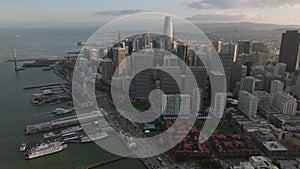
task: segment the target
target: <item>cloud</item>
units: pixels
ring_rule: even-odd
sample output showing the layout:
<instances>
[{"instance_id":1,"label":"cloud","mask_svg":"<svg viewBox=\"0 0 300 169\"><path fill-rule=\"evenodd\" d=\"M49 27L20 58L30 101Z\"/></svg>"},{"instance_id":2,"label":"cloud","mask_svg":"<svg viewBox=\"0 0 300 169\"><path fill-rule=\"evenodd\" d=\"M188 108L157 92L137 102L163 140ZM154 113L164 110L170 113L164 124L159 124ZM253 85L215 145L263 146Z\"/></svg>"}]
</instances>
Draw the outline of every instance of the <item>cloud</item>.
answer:
<instances>
[{"instance_id":1,"label":"cloud","mask_svg":"<svg viewBox=\"0 0 300 169\"><path fill-rule=\"evenodd\" d=\"M299 25L299 18L292 16L287 17L287 16L264 15L256 12L240 12L242 13L234 12L225 12L220 12L206 13L202 13L186 18L186 19L192 22L197 23L203 22L208 23L214 23L219 22L219 23L240 22L245 22L264 23L282 24L291 25L289 24Z\"/></svg>"},{"instance_id":2,"label":"cloud","mask_svg":"<svg viewBox=\"0 0 300 169\"><path fill-rule=\"evenodd\" d=\"M186 18L187 20L201 22L217 22L215 21L222 22L243 21L254 21L259 22L269 20L277 20L282 19L274 16L272 17L264 15L261 15L257 13L233 13L219 12L216 12L212 13L205 13L199 14Z\"/></svg>"},{"instance_id":3,"label":"cloud","mask_svg":"<svg viewBox=\"0 0 300 169\"><path fill-rule=\"evenodd\" d=\"M300 1L298 0L199 0L201 1L189 2L184 2L183 5L185 5L191 8L200 10L201 9L227 9L246 8L273 8L288 7L292 7L300 5Z\"/></svg>"},{"instance_id":4,"label":"cloud","mask_svg":"<svg viewBox=\"0 0 300 169\"><path fill-rule=\"evenodd\" d=\"M148 11L141 9L126 9L124 10L113 10L99 11L95 12L94 15L99 16L113 16L128 15L137 13L146 12Z\"/></svg>"}]
</instances>

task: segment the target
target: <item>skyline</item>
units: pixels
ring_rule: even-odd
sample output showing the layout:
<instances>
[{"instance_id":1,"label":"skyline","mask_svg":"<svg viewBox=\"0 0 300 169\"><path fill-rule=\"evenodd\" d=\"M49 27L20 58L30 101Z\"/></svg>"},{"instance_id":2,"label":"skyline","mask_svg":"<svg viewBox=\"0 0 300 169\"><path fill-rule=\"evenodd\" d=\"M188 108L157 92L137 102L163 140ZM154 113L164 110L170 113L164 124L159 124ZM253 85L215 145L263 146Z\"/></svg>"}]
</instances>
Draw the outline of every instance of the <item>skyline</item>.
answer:
<instances>
[{"instance_id":1,"label":"skyline","mask_svg":"<svg viewBox=\"0 0 300 169\"><path fill-rule=\"evenodd\" d=\"M254 0L246 0L241 2L237 2L232 0L185 0L143 1L134 0L128 1L115 0L114 3L101 0L79 1L74 2L69 0L58 1L58 0L49 1L41 0L1 0L0 20L1 24L0 28L42 27L97 27L122 16L142 12L158 12L169 13L186 19L192 22L243 22L268 23L282 25L300 25L300 18L296 18L300 13L300 2L296 0L289 0L285 1L273 0L262 1Z\"/></svg>"}]
</instances>

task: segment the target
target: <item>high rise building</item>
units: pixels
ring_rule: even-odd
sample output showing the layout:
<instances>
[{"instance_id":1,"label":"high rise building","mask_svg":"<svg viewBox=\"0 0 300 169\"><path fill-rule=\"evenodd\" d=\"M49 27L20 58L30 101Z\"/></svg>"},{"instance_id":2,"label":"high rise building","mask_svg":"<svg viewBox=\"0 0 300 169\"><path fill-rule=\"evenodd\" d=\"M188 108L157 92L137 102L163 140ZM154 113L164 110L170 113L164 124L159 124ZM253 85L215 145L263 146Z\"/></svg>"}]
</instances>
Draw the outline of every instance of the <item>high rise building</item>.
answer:
<instances>
[{"instance_id":1,"label":"high rise building","mask_svg":"<svg viewBox=\"0 0 300 169\"><path fill-rule=\"evenodd\" d=\"M238 98L239 98L238 109L243 113L249 117L253 117L256 118L258 105L258 98L254 95L246 91L242 90L240 90Z\"/></svg>"},{"instance_id":2,"label":"high rise building","mask_svg":"<svg viewBox=\"0 0 300 169\"><path fill-rule=\"evenodd\" d=\"M178 94L176 95L163 95L162 98L162 108L163 112L162 114L165 120L166 119L175 119L178 115L178 118L189 118L190 116L191 110L190 108L191 104L191 100L190 95L182 94Z\"/></svg>"},{"instance_id":3,"label":"high rise building","mask_svg":"<svg viewBox=\"0 0 300 169\"><path fill-rule=\"evenodd\" d=\"M164 91L164 93L169 94L176 94L180 93L180 88L178 87L182 86L183 88L183 77L180 68L177 66L174 66L170 67L161 67L160 72L160 89ZM176 80L177 78L179 81L178 83Z\"/></svg>"},{"instance_id":4,"label":"high rise building","mask_svg":"<svg viewBox=\"0 0 300 169\"><path fill-rule=\"evenodd\" d=\"M134 79L133 78L133 83L130 90L133 90L135 94L134 94L136 98L138 98L142 100L148 99L149 93L151 92L152 88L152 83L151 76L152 78L152 73L150 69L144 70L144 69L153 67L153 51L149 49L141 52L134 53L131 55L132 61L132 72Z\"/></svg>"},{"instance_id":5,"label":"high rise building","mask_svg":"<svg viewBox=\"0 0 300 169\"><path fill-rule=\"evenodd\" d=\"M223 66L226 77L227 86L227 90L231 89L230 88L231 76L233 60L234 60L234 54L220 54L219 56Z\"/></svg>"},{"instance_id":6,"label":"high rise building","mask_svg":"<svg viewBox=\"0 0 300 169\"><path fill-rule=\"evenodd\" d=\"M263 103L269 105L271 104L272 97L273 96L268 93L269 92L262 91L254 91L254 92L253 94L258 98L260 103Z\"/></svg>"},{"instance_id":7,"label":"high rise building","mask_svg":"<svg viewBox=\"0 0 300 169\"><path fill-rule=\"evenodd\" d=\"M278 93L277 93L273 96L272 103L273 106L280 110L281 113L288 116L294 116L296 115L297 101L294 97L285 92L280 92Z\"/></svg>"},{"instance_id":8,"label":"high rise building","mask_svg":"<svg viewBox=\"0 0 300 169\"><path fill-rule=\"evenodd\" d=\"M286 71L287 65L288 64L282 63L276 63L276 64L274 68L274 74L284 76Z\"/></svg>"},{"instance_id":9,"label":"high rise building","mask_svg":"<svg viewBox=\"0 0 300 169\"><path fill-rule=\"evenodd\" d=\"M250 53L251 43L248 41L238 41L238 54L249 54Z\"/></svg>"},{"instance_id":10,"label":"high rise building","mask_svg":"<svg viewBox=\"0 0 300 169\"><path fill-rule=\"evenodd\" d=\"M289 30L291 31L286 31L286 33L283 33L282 36L280 52L279 61L287 64L287 72L294 72L297 68L298 70L300 59L300 52L299 48L300 42L300 32L299 34L298 30Z\"/></svg>"},{"instance_id":11,"label":"high rise building","mask_svg":"<svg viewBox=\"0 0 300 169\"><path fill-rule=\"evenodd\" d=\"M193 78L195 79L197 84L198 88L200 88L205 92L207 85L207 72L204 66L191 66L186 68L187 69L191 69L189 70L193 73L191 74L187 73L187 70L185 73L185 86L190 85L189 83L191 83Z\"/></svg>"},{"instance_id":12,"label":"high rise building","mask_svg":"<svg viewBox=\"0 0 300 169\"><path fill-rule=\"evenodd\" d=\"M273 80L271 83L270 93L273 95L274 94L279 93L277 92L282 92L284 88L284 85L281 81L277 80Z\"/></svg>"},{"instance_id":13,"label":"high rise building","mask_svg":"<svg viewBox=\"0 0 300 169\"><path fill-rule=\"evenodd\" d=\"M114 73L114 69L112 60L107 58L101 61L102 74L102 78L103 82L107 83L108 85L110 81L111 80Z\"/></svg>"},{"instance_id":14,"label":"high rise building","mask_svg":"<svg viewBox=\"0 0 300 169\"><path fill-rule=\"evenodd\" d=\"M166 16L164 22L164 31L163 33L171 39L173 39L173 25L172 21L171 16Z\"/></svg>"},{"instance_id":15,"label":"high rise building","mask_svg":"<svg viewBox=\"0 0 300 169\"><path fill-rule=\"evenodd\" d=\"M299 101L300 99L300 72L297 77L295 86L293 90L293 94ZM299 105L300 107L300 102Z\"/></svg>"},{"instance_id":16,"label":"high rise building","mask_svg":"<svg viewBox=\"0 0 300 169\"><path fill-rule=\"evenodd\" d=\"M254 89L255 89L255 85L256 79L254 77L250 76L245 76L247 77L243 77L241 80L241 83L240 90L244 90L248 92L253 93Z\"/></svg>"},{"instance_id":17,"label":"high rise building","mask_svg":"<svg viewBox=\"0 0 300 169\"><path fill-rule=\"evenodd\" d=\"M125 73L126 69L126 60L125 62L126 56L126 52L125 48L116 47L115 46L112 50L114 65L115 70L116 69L118 68L119 74L120 75Z\"/></svg>"}]
</instances>

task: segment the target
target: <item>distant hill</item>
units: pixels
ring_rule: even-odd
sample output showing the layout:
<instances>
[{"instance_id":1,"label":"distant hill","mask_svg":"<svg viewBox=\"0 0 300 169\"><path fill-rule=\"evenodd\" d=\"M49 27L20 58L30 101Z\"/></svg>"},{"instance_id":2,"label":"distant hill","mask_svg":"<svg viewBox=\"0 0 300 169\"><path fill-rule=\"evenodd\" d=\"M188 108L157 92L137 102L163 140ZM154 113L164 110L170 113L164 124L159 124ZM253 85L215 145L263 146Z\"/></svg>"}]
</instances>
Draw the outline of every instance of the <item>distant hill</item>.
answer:
<instances>
[{"instance_id":1,"label":"distant hill","mask_svg":"<svg viewBox=\"0 0 300 169\"><path fill-rule=\"evenodd\" d=\"M193 23L199 28L212 40L226 39L227 40L252 40L264 42L273 42L277 43L280 42L283 31L284 32L287 30L296 29L300 30L300 25L286 25L266 24L256 23L244 22L240 22L238 23Z\"/></svg>"},{"instance_id":2,"label":"distant hill","mask_svg":"<svg viewBox=\"0 0 300 169\"><path fill-rule=\"evenodd\" d=\"M195 25L204 30L223 30L221 31L228 30L245 30L262 31L280 29L300 29L300 25L285 25L267 24L260 23L242 22L234 22L230 23L194 23Z\"/></svg>"}]
</instances>

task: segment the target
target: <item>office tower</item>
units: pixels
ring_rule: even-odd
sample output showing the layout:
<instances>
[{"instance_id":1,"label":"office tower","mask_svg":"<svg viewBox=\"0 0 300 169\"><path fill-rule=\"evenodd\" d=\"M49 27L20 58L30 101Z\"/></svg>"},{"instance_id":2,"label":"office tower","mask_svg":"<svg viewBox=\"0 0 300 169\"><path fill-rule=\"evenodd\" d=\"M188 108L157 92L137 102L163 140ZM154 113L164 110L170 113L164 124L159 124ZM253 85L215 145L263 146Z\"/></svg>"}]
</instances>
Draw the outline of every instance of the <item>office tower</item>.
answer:
<instances>
[{"instance_id":1,"label":"office tower","mask_svg":"<svg viewBox=\"0 0 300 169\"><path fill-rule=\"evenodd\" d=\"M164 35L168 36L172 41L173 38L173 25L172 21L171 16L166 16L164 22Z\"/></svg>"},{"instance_id":2,"label":"office tower","mask_svg":"<svg viewBox=\"0 0 300 169\"><path fill-rule=\"evenodd\" d=\"M151 49L153 46L152 39L151 41L150 33L145 33L143 34L143 38L144 46L143 44L144 47L142 48L147 49Z\"/></svg>"},{"instance_id":3,"label":"office tower","mask_svg":"<svg viewBox=\"0 0 300 169\"><path fill-rule=\"evenodd\" d=\"M113 63L111 59L105 58L107 59L102 60L101 62L102 74L102 78L103 82L109 84L110 80L111 80L114 73L114 68Z\"/></svg>"},{"instance_id":4,"label":"office tower","mask_svg":"<svg viewBox=\"0 0 300 169\"><path fill-rule=\"evenodd\" d=\"M191 67L186 67L186 69L189 69L192 73L193 74L187 73L187 70L185 72L185 89L187 88L186 86L191 84L188 83L192 82L193 77L196 81L198 89L199 88L200 88L205 92L207 85L207 72L204 66L189 66Z\"/></svg>"},{"instance_id":5,"label":"office tower","mask_svg":"<svg viewBox=\"0 0 300 169\"><path fill-rule=\"evenodd\" d=\"M300 99L300 73L298 73L295 86L293 90L293 94L299 101ZM300 107L300 102L299 105Z\"/></svg>"},{"instance_id":6,"label":"office tower","mask_svg":"<svg viewBox=\"0 0 300 169\"><path fill-rule=\"evenodd\" d=\"M116 75L120 75L125 73L126 71L126 63L125 58L126 60L126 55L125 48L115 47L112 50L113 59L115 71L118 67L118 74Z\"/></svg>"},{"instance_id":7,"label":"office tower","mask_svg":"<svg viewBox=\"0 0 300 169\"><path fill-rule=\"evenodd\" d=\"M234 55L232 54L220 54L219 56L223 66L226 77L227 87L228 92L230 89L231 76L232 72L232 66L234 58Z\"/></svg>"},{"instance_id":8,"label":"office tower","mask_svg":"<svg viewBox=\"0 0 300 169\"><path fill-rule=\"evenodd\" d=\"M230 91L234 91L233 90L235 87L236 82L240 81L241 79L242 64L239 62L235 62L232 64L231 73L230 89Z\"/></svg>"},{"instance_id":9,"label":"office tower","mask_svg":"<svg viewBox=\"0 0 300 169\"><path fill-rule=\"evenodd\" d=\"M219 40L220 41L214 41L213 44L214 47L217 52L220 53L222 52L222 48L223 42Z\"/></svg>"},{"instance_id":10,"label":"office tower","mask_svg":"<svg viewBox=\"0 0 300 169\"><path fill-rule=\"evenodd\" d=\"M284 88L284 85L281 81L277 80L273 80L271 83L270 93L273 95L274 94L279 93L277 92L282 92Z\"/></svg>"},{"instance_id":11,"label":"office tower","mask_svg":"<svg viewBox=\"0 0 300 169\"><path fill-rule=\"evenodd\" d=\"M220 53L229 55L233 55L234 57L235 58L237 54L238 46L239 45L231 43L229 42L225 42L227 43L223 43L221 47L221 51Z\"/></svg>"},{"instance_id":12,"label":"office tower","mask_svg":"<svg viewBox=\"0 0 300 169\"><path fill-rule=\"evenodd\" d=\"M279 109L282 114L289 116L294 116L296 115L297 101L294 97L285 92L280 92L275 94L274 95L272 101L272 105L278 109Z\"/></svg>"},{"instance_id":13,"label":"office tower","mask_svg":"<svg viewBox=\"0 0 300 169\"><path fill-rule=\"evenodd\" d=\"M162 98L162 108L163 112L162 114L165 120L166 119L175 119L178 115L178 118L189 118L191 111L190 113L191 100L190 95L184 94L177 94L175 95L163 95Z\"/></svg>"},{"instance_id":14,"label":"office tower","mask_svg":"<svg viewBox=\"0 0 300 169\"><path fill-rule=\"evenodd\" d=\"M253 93L253 92L255 88L255 83L256 79L255 78L251 76L246 76L248 77L243 77L241 80L241 85L240 90L244 90L248 92Z\"/></svg>"},{"instance_id":15,"label":"office tower","mask_svg":"<svg viewBox=\"0 0 300 169\"><path fill-rule=\"evenodd\" d=\"M224 73L219 71L209 71L210 89L208 89L212 91L213 92L209 92L208 95L211 99L214 102L216 99L217 93L226 92L226 77ZM214 105L213 102L212 105Z\"/></svg>"},{"instance_id":16,"label":"office tower","mask_svg":"<svg viewBox=\"0 0 300 169\"><path fill-rule=\"evenodd\" d=\"M162 109L163 113L162 114L164 117L164 119L171 118L172 118L177 115L178 115L179 111L179 110L176 109L176 95L162 95Z\"/></svg>"},{"instance_id":17,"label":"office tower","mask_svg":"<svg viewBox=\"0 0 300 169\"><path fill-rule=\"evenodd\" d=\"M98 52L99 55L98 58L103 59L105 57L106 57L108 50L107 52L107 48L100 48Z\"/></svg>"},{"instance_id":18,"label":"office tower","mask_svg":"<svg viewBox=\"0 0 300 169\"><path fill-rule=\"evenodd\" d=\"M254 95L258 98L259 102L262 103L269 105L271 104L272 96L272 95L267 92L263 91L254 91L253 94Z\"/></svg>"},{"instance_id":19,"label":"office tower","mask_svg":"<svg viewBox=\"0 0 300 169\"><path fill-rule=\"evenodd\" d=\"M282 62L287 64L287 72L294 72L297 68L298 70L300 59L299 57L300 53L299 49L300 41L300 33L298 33L298 30L289 30L291 31L286 31L286 33L283 33L282 36L280 51L279 62Z\"/></svg>"},{"instance_id":20,"label":"office tower","mask_svg":"<svg viewBox=\"0 0 300 169\"><path fill-rule=\"evenodd\" d=\"M149 93L151 92L152 88L152 83L151 79L152 75L150 68L153 67L153 51L151 50L145 50L145 51L134 53L131 55L132 63L132 72L134 79L133 78L133 83L130 87L130 90L133 90L135 94L134 94L136 98L138 98L142 100L144 100L148 99ZM143 70L146 69L148 70Z\"/></svg>"},{"instance_id":21,"label":"office tower","mask_svg":"<svg viewBox=\"0 0 300 169\"><path fill-rule=\"evenodd\" d=\"M284 76L286 71L287 65L288 64L282 63L276 63L276 64L274 68L274 74Z\"/></svg>"},{"instance_id":22,"label":"office tower","mask_svg":"<svg viewBox=\"0 0 300 169\"><path fill-rule=\"evenodd\" d=\"M238 54L249 54L250 53L251 43L248 41L238 41Z\"/></svg>"},{"instance_id":23,"label":"office tower","mask_svg":"<svg viewBox=\"0 0 300 169\"><path fill-rule=\"evenodd\" d=\"M273 74L268 73L268 75L267 73L264 77L264 83L263 83L264 85L263 90L269 92L270 92L271 88L271 84L273 80L278 80L282 81L283 80L282 76L280 76Z\"/></svg>"},{"instance_id":24,"label":"office tower","mask_svg":"<svg viewBox=\"0 0 300 169\"><path fill-rule=\"evenodd\" d=\"M239 98L238 109L243 113L249 117L253 117L256 118L257 112L258 102L258 98L254 95L246 91L242 90L240 90L238 98Z\"/></svg>"},{"instance_id":25,"label":"office tower","mask_svg":"<svg viewBox=\"0 0 300 169\"><path fill-rule=\"evenodd\" d=\"M160 71L160 89L165 92L163 93L170 94L176 94L180 93L180 86L183 87L183 77L180 68L177 66L173 66L171 67L161 67L159 73ZM176 80L177 78L179 81L178 83Z\"/></svg>"}]
</instances>

